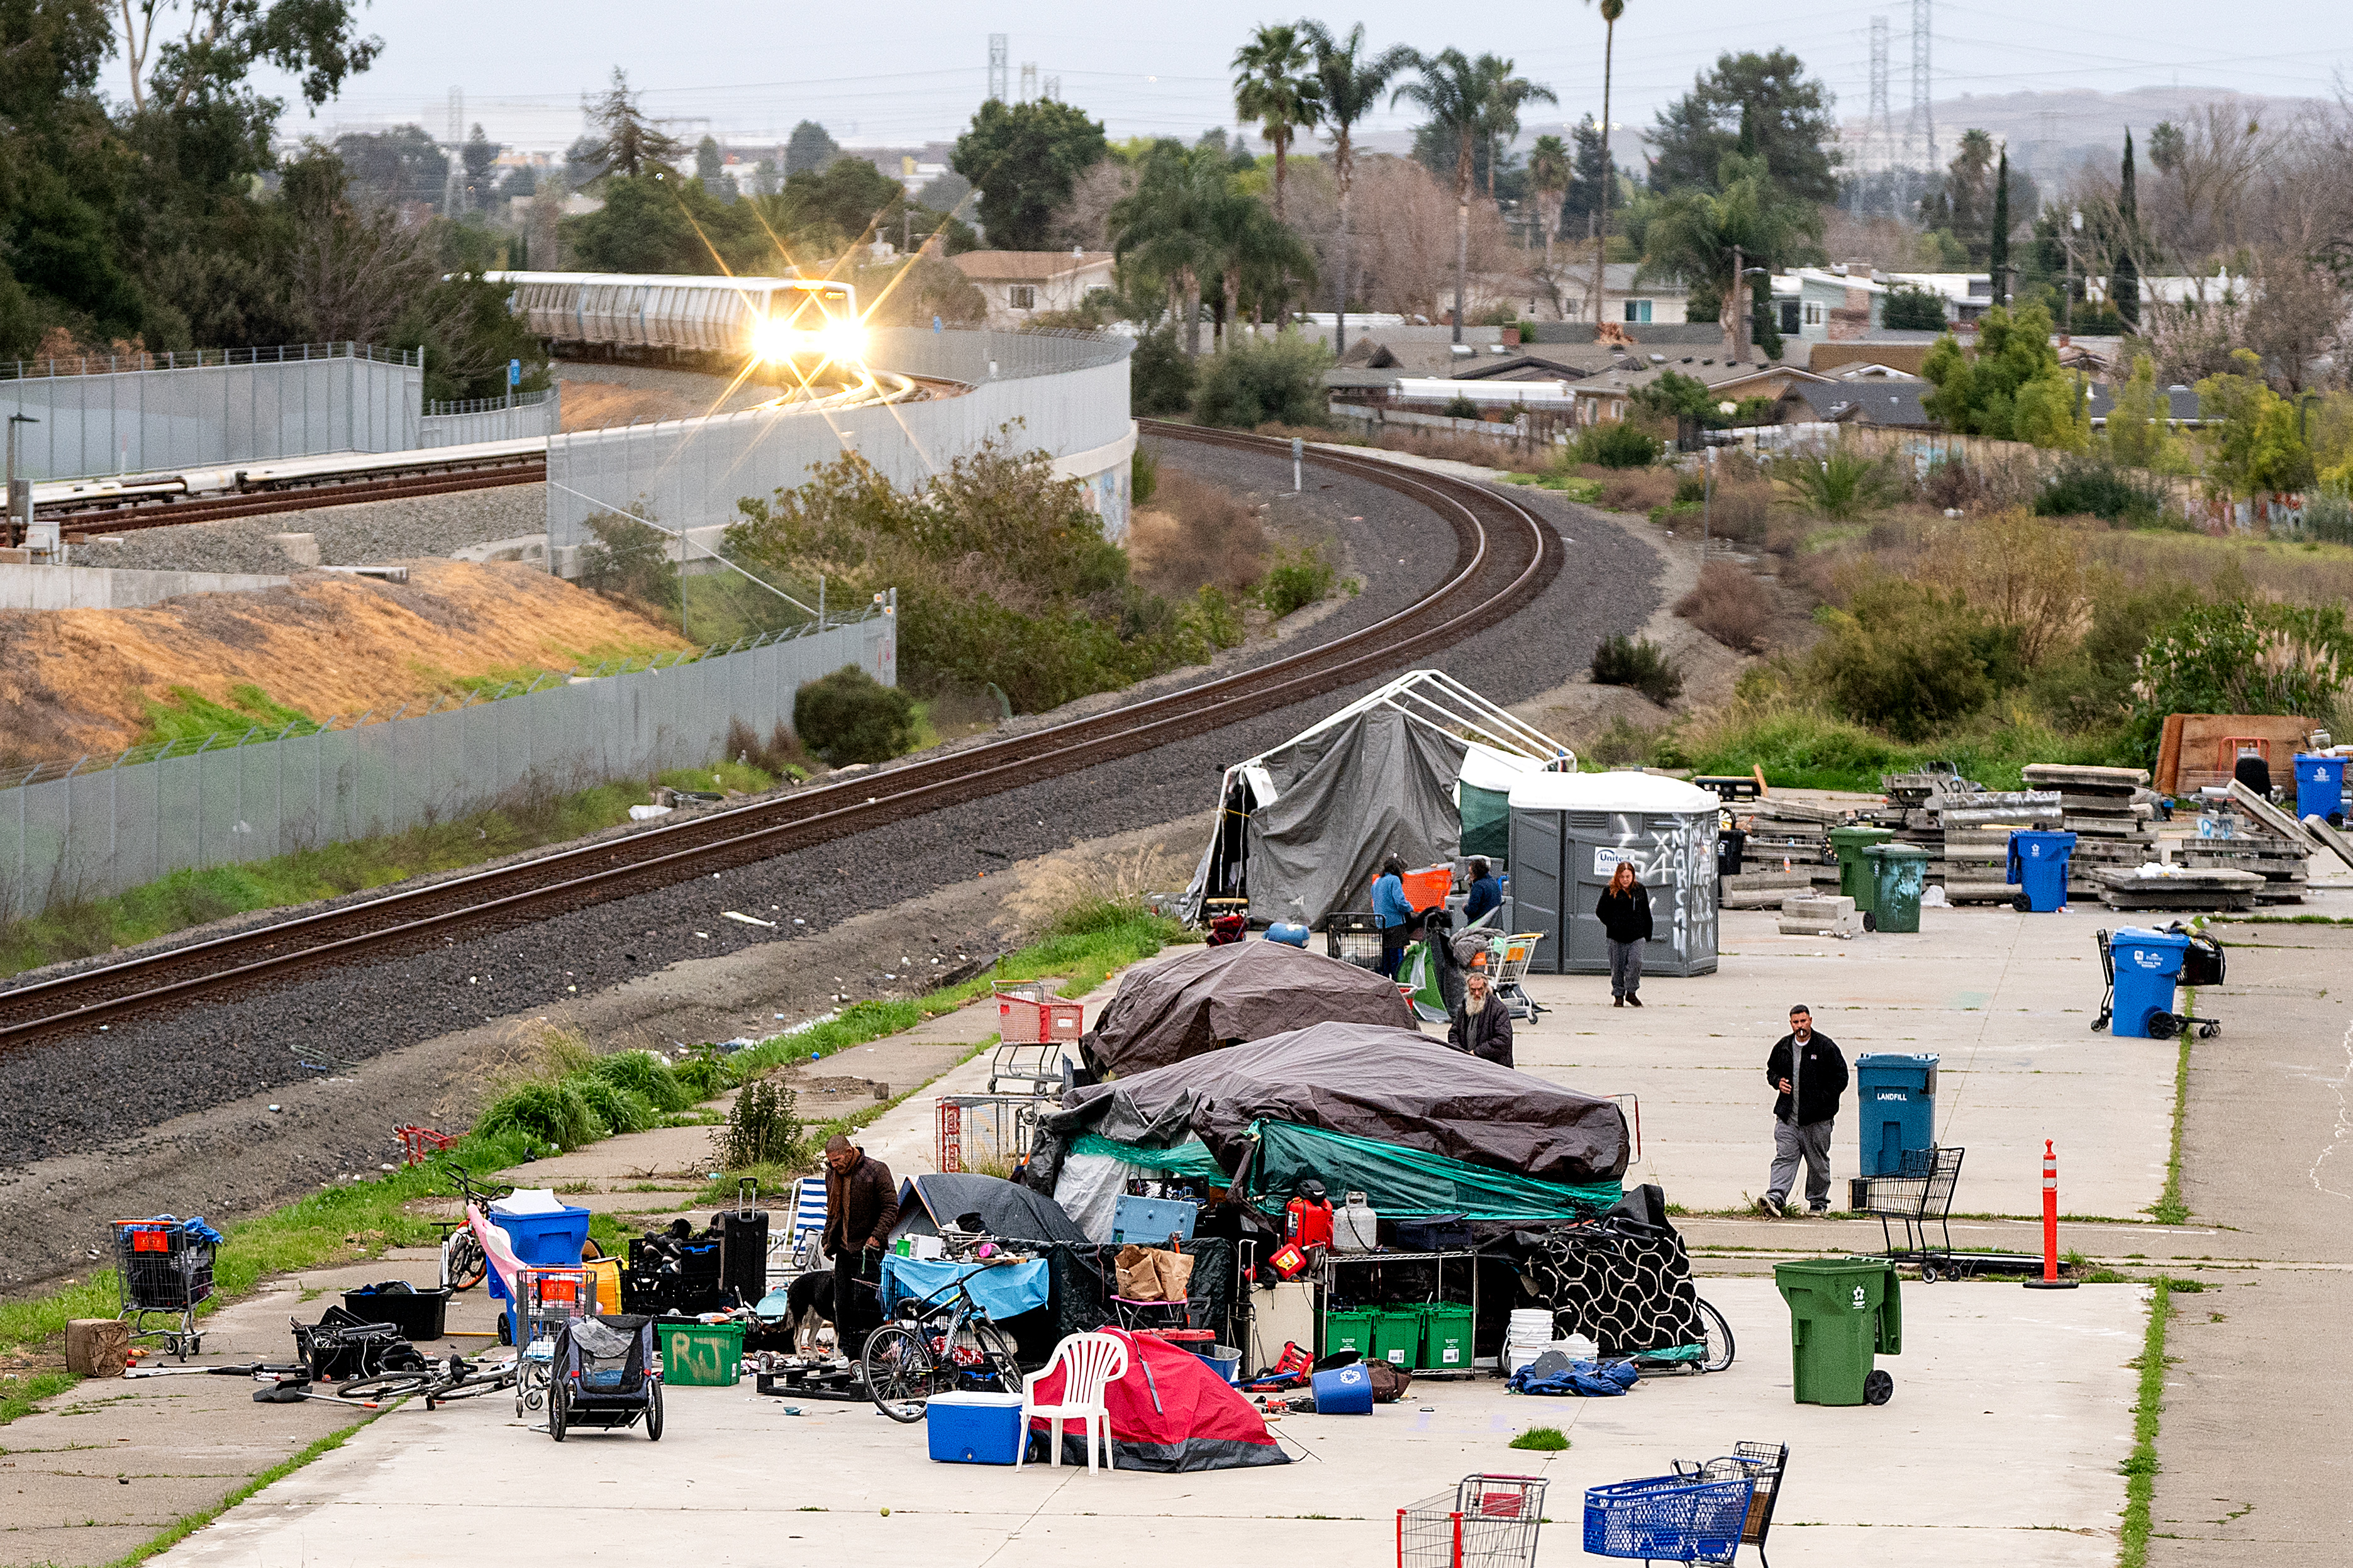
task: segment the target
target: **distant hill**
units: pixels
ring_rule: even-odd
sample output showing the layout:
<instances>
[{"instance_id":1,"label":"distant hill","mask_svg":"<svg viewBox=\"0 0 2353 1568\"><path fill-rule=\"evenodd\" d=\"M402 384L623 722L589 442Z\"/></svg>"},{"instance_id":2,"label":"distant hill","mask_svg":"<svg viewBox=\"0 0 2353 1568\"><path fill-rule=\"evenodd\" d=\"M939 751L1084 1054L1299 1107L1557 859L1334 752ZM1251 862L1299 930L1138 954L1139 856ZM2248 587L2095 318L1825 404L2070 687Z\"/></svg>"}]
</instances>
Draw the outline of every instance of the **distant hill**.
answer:
<instances>
[{"instance_id":1,"label":"distant hill","mask_svg":"<svg viewBox=\"0 0 2353 1568\"><path fill-rule=\"evenodd\" d=\"M2022 166L2048 190L2054 190L2088 159L2112 166L2120 153L2125 130L2131 128L2137 147L2146 148L2148 128L2168 119L2179 123L2209 103L2231 102L2262 121L2281 121L2324 103L2316 98L2249 96L2209 86L2144 87L2111 94L2090 89L2029 91L1986 96L1966 94L1936 102L1935 119L1940 160L1949 161L1961 132L1977 127L2007 142L2013 164ZM1864 144L1864 122L1859 117L1844 122L1841 137L1851 153ZM1894 107L1894 127L1899 141L1904 133L1908 108Z\"/></svg>"}]
</instances>

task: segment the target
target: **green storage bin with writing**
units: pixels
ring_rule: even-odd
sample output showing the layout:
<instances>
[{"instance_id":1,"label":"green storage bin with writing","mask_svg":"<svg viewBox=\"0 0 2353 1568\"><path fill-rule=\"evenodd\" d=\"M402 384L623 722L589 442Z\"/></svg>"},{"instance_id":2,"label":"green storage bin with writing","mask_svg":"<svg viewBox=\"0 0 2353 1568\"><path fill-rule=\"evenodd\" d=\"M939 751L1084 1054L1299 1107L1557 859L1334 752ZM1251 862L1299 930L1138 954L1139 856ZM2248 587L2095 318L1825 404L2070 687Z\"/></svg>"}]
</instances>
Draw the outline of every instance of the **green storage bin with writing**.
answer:
<instances>
[{"instance_id":1,"label":"green storage bin with writing","mask_svg":"<svg viewBox=\"0 0 2353 1568\"><path fill-rule=\"evenodd\" d=\"M1379 1313L1368 1310L1329 1310L1324 1316L1324 1338L1320 1354L1325 1356L1352 1349L1368 1360L1373 1356L1373 1325Z\"/></svg>"},{"instance_id":2,"label":"green storage bin with writing","mask_svg":"<svg viewBox=\"0 0 2353 1568\"><path fill-rule=\"evenodd\" d=\"M1416 1364L1419 1369L1436 1371L1469 1371L1472 1361L1472 1320L1471 1308L1465 1303L1433 1303L1419 1310L1422 1327L1420 1356Z\"/></svg>"},{"instance_id":3,"label":"green storage bin with writing","mask_svg":"<svg viewBox=\"0 0 2353 1568\"><path fill-rule=\"evenodd\" d=\"M662 1361L662 1381L669 1386L717 1387L736 1385L740 1378L740 1358L745 1327L737 1323L658 1322L656 1326Z\"/></svg>"},{"instance_id":4,"label":"green storage bin with writing","mask_svg":"<svg viewBox=\"0 0 2353 1568\"><path fill-rule=\"evenodd\" d=\"M1396 1365L1410 1369L1417 1364L1420 1346L1422 1321L1419 1308L1408 1306L1384 1309L1373 1314L1372 1342L1369 1358L1388 1361Z\"/></svg>"}]
</instances>

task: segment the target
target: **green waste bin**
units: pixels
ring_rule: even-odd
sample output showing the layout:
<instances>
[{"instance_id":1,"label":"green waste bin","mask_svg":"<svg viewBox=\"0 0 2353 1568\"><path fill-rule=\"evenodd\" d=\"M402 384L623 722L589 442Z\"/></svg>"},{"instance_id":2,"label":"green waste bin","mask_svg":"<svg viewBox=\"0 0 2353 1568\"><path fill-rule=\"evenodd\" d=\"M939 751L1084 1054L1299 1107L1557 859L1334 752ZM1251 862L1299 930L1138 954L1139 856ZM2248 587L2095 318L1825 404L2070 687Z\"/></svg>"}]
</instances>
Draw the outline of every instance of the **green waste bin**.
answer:
<instances>
[{"instance_id":1,"label":"green waste bin","mask_svg":"<svg viewBox=\"0 0 2353 1568\"><path fill-rule=\"evenodd\" d=\"M1368 1360L1372 1355L1373 1326L1378 1313L1368 1310L1330 1310L1324 1317L1324 1342L1321 1355L1327 1356L1345 1351L1354 1351Z\"/></svg>"},{"instance_id":2,"label":"green waste bin","mask_svg":"<svg viewBox=\"0 0 2353 1568\"><path fill-rule=\"evenodd\" d=\"M1840 868L1840 894L1854 900L1857 912L1871 912L1873 908L1873 888L1871 867L1863 857L1863 850L1872 846L1884 843L1894 837L1894 830L1875 826L1842 826L1831 829L1827 836L1837 856Z\"/></svg>"},{"instance_id":3,"label":"green waste bin","mask_svg":"<svg viewBox=\"0 0 2353 1568\"><path fill-rule=\"evenodd\" d=\"M1874 1354L1901 1354L1900 1283L1894 1264L1881 1258L1823 1258L1777 1264L1776 1283L1790 1310L1795 1402L1827 1405L1883 1405L1892 1396L1893 1377L1873 1366Z\"/></svg>"},{"instance_id":4,"label":"green waste bin","mask_svg":"<svg viewBox=\"0 0 2353 1568\"><path fill-rule=\"evenodd\" d=\"M1916 933L1919 930L1921 902L1929 852L1909 844L1888 843L1867 846L1862 852L1869 864L1873 889L1873 925L1879 932Z\"/></svg>"},{"instance_id":5,"label":"green waste bin","mask_svg":"<svg viewBox=\"0 0 2353 1568\"><path fill-rule=\"evenodd\" d=\"M1421 1344L1422 1317L1418 1306L1389 1307L1372 1314L1372 1342L1366 1358L1387 1361L1409 1370L1416 1366Z\"/></svg>"},{"instance_id":6,"label":"green waste bin","mask_svg":"<svg viewBox=\"0 0 2353 1568\"><path fill-rule=\"evenodd\" d=\"M1421 1353L1417 1367L1433 1371L1469 1371L1472 1363L1472 1316L1468 1304L1433 1303L1421 1309L1422 1327Z\"/></svg>"}]
</instances>

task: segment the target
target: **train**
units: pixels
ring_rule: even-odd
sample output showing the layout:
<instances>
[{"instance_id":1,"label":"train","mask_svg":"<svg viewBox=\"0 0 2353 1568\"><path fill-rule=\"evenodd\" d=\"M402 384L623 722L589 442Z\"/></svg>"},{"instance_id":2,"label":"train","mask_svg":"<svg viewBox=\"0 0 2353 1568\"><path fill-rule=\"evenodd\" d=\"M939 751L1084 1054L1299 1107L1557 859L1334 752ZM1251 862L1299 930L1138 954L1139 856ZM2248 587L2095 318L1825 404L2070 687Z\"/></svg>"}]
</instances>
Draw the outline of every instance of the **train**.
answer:
<instances>
[{"instance_id":1,"label":"train","mask_svg":"<svg viewBox=\"0 0 2353 1568\"><path fill-rule=\"evenodd\" d=\"M862 364L865 337L854 286L834 279L761 277L722 278L561 272L501 271L483 274L487 280L512 286L511 309L532 331L563 353L586 349L613 352L649 350L792 363L806 372Z\"/></svg>"}]
</instances>

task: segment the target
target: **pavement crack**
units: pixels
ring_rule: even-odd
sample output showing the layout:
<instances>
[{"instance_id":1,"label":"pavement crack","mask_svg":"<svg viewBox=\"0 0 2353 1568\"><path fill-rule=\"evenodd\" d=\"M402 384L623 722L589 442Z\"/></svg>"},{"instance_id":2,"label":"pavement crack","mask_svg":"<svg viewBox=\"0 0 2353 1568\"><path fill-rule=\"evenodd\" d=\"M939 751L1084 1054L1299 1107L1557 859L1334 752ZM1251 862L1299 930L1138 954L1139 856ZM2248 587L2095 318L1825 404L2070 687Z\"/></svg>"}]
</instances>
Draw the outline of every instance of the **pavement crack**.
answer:
<instances>
[{"instance_id":1,"label":"pavement crack","mask_svg":"<svg viewBox=\"0 0 2353 1568\"><path fill-rule=\"evenodd\" d=\"M2353 1082L2353 1024L2349 1024L2339 1046L2346 1058L2346 1068L2333 1079L2322 1080L2337 1099L2337 1112L2330 1140L2316 1157L2307 1173L2309 1179L2317 1191L2329 1195L2353 1198L2353 1194L2330 1186L2323 1180L2322 1168L2353 1131L2353 1101L2348 1101L2348 1085Z\"/></svg>"}]
</instances>

